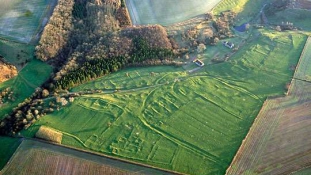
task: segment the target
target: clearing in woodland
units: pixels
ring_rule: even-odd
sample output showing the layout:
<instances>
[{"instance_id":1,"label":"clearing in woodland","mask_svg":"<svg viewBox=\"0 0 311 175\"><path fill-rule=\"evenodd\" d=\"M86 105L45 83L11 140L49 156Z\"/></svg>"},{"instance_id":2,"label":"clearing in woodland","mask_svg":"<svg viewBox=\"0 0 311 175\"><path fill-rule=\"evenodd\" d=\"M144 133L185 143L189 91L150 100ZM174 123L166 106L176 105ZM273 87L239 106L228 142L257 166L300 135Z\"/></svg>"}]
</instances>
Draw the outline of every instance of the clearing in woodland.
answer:
<instances>
[{"instance_id":1,"label":"clearing in woodland","mask_svg":"<svg viewBox=\"0 0 311 175\"><path fill-rule=\"evenodd\" d=\"M189 74L183 68L163 67L129 68L78 86L71 91L75 92L95 90L96 93L75 97L74 102L69 103L67 107L41 118L33 125L21 132L23 136L33 137L40 126L44 125L62 132L62 144L81 148L122 158L184 173L199 174L223 174L237 151L259 111L263 102L268 96L284 94L285 85L290 81L293 75L292 65L296 65L306 40L305 35L289 32L276 32L268 30L259 30L260 38L254 38L236 53L229 61L218 64L204 66L197 73ZM288 52L284 56L284 51Z\"/></svg>"},{"instance_id":2,"label":"clearing in woodland","mask_svg":"<svg viewBox=\"0 0 311 175\"><path fill-rule=\"evenodd\" d=\"M1 7L0 8L0 36L6 38L15 40L26 43L29 43L36 34L44 27L48 20L48 15L53 11L54 5L56 1L54 0L26 0L28 1L20 0L0 0Z\"/></svg>"},{"instance_id":3,"label":"clearing in woodland","mask_svg":"<svg viewBox=\"0 0 311 175\"><path fill-rule=\"evenodd\" d=\"M157 1L149 0L126 0L127 7L129 11L133 24L137 25L144 24L158 24L167 25L175 23L184 21L194 17L208 12L222 0L190 0L192 1L186 0L155 0Z\"/></svg>"},{"instance_id":4,"label":"clearing in woodland","mask_svg":"<svg viewBox=\"0 0 311 175\"><path fill-rule=\"evenodd\" d=\"M145 174L168 174L167 172L151 168L133 164L110 158L97 155L59 146L31 140L23 140L11 159L10 163L2 170L2 175L21 174L63 174L67 175L72 174L78 175L93 174L118 175Z\"/></svg>"},{"instance_id":5,"label":"clearing in woodland","mask_svg":"<svg viewBox=\"0 0 311 175\"><path fill-rule=\"evenodd\" d=\"M305 79L305 77L311 76L310 68L304 64L310 62L311 58L308 51L311 50L311 39L308 39L301 57L290 88L288 94L288 96L274 99L268 99L265 103L238 152L227 172L228 175L245 174L288 174L306 168L310 167L311 157L311 138L310 134L311 130L310 126L311 122L311 82ZM304 170L296 173L297 174L303 174ZM305 170L306 172L311 170Z\"/></svg>"}]
</instances>

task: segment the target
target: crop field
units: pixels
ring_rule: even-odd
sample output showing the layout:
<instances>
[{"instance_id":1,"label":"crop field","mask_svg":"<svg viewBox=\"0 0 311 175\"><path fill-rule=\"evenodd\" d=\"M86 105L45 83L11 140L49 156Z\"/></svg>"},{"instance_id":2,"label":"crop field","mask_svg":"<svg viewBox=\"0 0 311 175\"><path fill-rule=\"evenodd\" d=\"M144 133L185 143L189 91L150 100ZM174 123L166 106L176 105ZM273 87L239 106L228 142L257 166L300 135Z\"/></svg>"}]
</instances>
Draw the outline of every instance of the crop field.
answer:
<instances>
[{"instance_id":1,"label":"crop field","mask_svg":"<svg viewBox=\"0 0 311 175\"><path fill-rule=\"evenodd\" d=\"M76 87L72 91L87 91L91 89L102 90L102 93L87 95L76 97L74 102L67 107L39 119L36 123L26 130L22 131L22 135L32 137L42 124L60 131L63 135L62 144L73 146L159 167L185 173L198 174L223 174L231 161L267 96L284 94L284 88L286 83L290 82L294 72L289 68L296 64L306 40L304 35L287 32L281 33L275 33L271 31L261 31L261 38L255 38L238 51L228 62L212 65L207 65L197 72L189 75L183 68L163 67L130 68ZM284 50L289 52L284 56Z\"/></svg>"},{"instance_id":2,"label":"crop field","mask_svg":"<svg viewBox=\"0 0 311 175\"><path fill-rule=\"evenodd\" d=\"M311 158L311 138L310 134L311 130L310 126L311 122L311 82L303 81L296 78L296 74L303 72L310 74L310 72L306 72L303 64L300 64L293 80L288 96L284 97L267 100L264 104L249 133L244 141L231 165L227 171L227 175L244 174L288 174L310 166ZM311 59L310 57L302 56L300 61L301 63ZM306 44L305 49L309 48L309 39Z\"/></svg>"},{"instance_id":3,"label":"crop field","mask_svg":"<svg viewBox=\"0 0 311 175\"><path fill-rule=\"evenodd\" d=\"M70 149L68 148L58 146L40 142L28 140L23 140L12 158L10 163L2 170L2 175L13 174L62 174L66 175L73 174L81 175L86 174L94 174L117 175L127 175L140 173L151 174L166 174L166 172L146 167L139 166L134 164L124 162L106 157L101 157L101 156Z\"/></svg>"},{"instance_id":4,"label":"crop field","mask_svg":"<svg viewBox=\"0 0 311 175\"><path fill-rule=\"evenodd\" d=\"M30 42L33 37L41 28L47 20L45 16L48 12L52 11L54 0L26 0L28 1L20 0L0 0L1 7L0 8L0 35L3 37L16 40L27 43Z\"/></svg>"},{"instance_id":5,"label":"crop field","mask_svg":"<svg viewBox=\"0 0 311 175\"><path fill-rule=\"evenodd\" d=\"M309 9L310 11L311 7L311 2L308 0L296 0L295 2L295 6L296 8Z\"/></svg>"},{"instance_id":6,"label":"crop field","mask_svg":"<svg viewBox=\"0 0 311 175\"><path fill-rule=\"evenodd\" d=\"M2 137L1 135L0 140L0 146L1 144L0 151L0 171L1 171L3 167L4 167L11 157L19 145L20 143L20 139L16 138L6 137Z\"/></svg>"},{"instance_id":7,"label":"crop field","mask_svg":"<svg viewBox=\"0 0 311 175\"><path fill-rule=\"evenodd\" d=\"M311 59L308 58L311 58L311 38L308 38L308 40L303 51L303 55L302 53L301 58L299 65L299 67L295 73L295 78L298 79L309 81L311 81Z\"/></svg>"},{"instance_id":8,"label":"crop field","mask_svg":"<svg viewBox=\"0 0 311 175\"><path fill-rule=\"evenodd\" d=\"M155 1L149 0L126 0L127 7L129 11L133 24L158 24L167 25L175 23L184 21L193 17L209 12L214 6L218 4L221 0L191 0L193 1L185 0L172 0L168 1L166 0L159 0Z\"/></svg>"}]
</instances>

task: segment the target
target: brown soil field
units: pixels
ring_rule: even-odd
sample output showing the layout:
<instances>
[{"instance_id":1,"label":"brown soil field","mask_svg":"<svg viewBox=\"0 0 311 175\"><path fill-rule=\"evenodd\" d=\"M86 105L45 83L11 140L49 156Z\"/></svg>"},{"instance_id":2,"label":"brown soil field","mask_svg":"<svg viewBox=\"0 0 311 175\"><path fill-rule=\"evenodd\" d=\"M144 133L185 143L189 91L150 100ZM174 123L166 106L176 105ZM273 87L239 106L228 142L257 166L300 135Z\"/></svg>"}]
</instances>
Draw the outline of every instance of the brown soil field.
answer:
<instances>
[{"instance_id":1,"label":"brown soil field","mask_svg":"<svg viewBox=\"0 0 311 175\"><path fill-rule=\"evenodd\" d=\"M5 175L20 174L18 175L39 174L44 175L57 174L68 175L72 174L79 175L91 174L118 175L141 174L169 174L158 170L129 163L110 158L79 151L60 146L32 140L23 140L23 141L14 154L9 162L0 173L0 174Z\"/></svg>"},{"instance_id":2,"label":"brown soil field","mask_svg":"<svg viewBox=\"0 0 311 175\"><path fill-rule=\"evenodd\" d=\"M295 7L298 8L305 9L309 9L310 11L311 7L311 1L309 0L296 0L295 3Z\"/></svg>"},{"instance_id":3,"label":"brown soil field","mask_svg":"<svg viewBox=\"0 0 311 175\"><path fill-rule=\"evenodd\" d=\"M7 64L0 60L0 83L8 80L14 77L18 74L16 67L12 65Z\"/></svg>"},{"instance_id":4,"label":"brown soil field","mask_svg":"<svg viewBox=\"0 0 311 175\"><path fill-rule=\"evenodd\" d=\"M232 162L228 169L226 174L230 175L243 174L272 174L276 175L281 174L289 174L311 166L311 98L311 82L304 80L294 78L288 93L288 96L266 100L260 112ZM300 72L304 65L300 64L295 72ZM302 55L300 59L311 59L310 57Z\"/></svg>"}]
</instances>

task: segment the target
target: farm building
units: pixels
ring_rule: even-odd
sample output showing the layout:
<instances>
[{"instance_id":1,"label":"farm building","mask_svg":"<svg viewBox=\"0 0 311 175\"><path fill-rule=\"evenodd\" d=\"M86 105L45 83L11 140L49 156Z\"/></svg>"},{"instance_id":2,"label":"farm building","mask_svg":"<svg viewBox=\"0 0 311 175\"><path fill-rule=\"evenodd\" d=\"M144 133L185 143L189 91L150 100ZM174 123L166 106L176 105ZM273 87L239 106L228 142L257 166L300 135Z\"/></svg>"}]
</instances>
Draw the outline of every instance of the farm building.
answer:
<instances>
[{"instance_id":1,"label":"farm building","mask_svg":"<svg viewBox=\"0 0 311 175\"><path fill-rule=\"evenodd\" d=\"M234 47L234 44L230 42L226 41L225 42L224 40L223 45L231 49Z\"/></svg>"},{"instance_id":2,"label":"farm building","mask_svg":"<svg viewBox=\"0 0 311 175\"><path fill-rule=\"evenodd\" d=\"M197 65L201 67L205 65L204 64L201 60L197 59L196 58L193 62Z\"/></svg>"}]
</instances>

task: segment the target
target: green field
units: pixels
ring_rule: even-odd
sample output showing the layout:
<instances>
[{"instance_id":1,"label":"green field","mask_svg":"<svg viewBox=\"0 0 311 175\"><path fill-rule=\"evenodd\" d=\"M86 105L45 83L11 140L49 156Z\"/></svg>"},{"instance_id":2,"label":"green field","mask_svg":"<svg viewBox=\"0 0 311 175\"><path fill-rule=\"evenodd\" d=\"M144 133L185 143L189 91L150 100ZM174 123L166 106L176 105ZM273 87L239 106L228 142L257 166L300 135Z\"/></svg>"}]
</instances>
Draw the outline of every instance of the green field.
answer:
<instances>
[{"instance_id":1,"label":"green field","mask_svg":"<svg viewBox=\"0 0 311 175\"><path fill-rule=\"evenodd\" d=\"M248 22L258 15L260 11L260 10L266 2L269 2L269 0L255 0L257 1L251 0L223 0L213 9L213 13L216 14L218 14L223 11L231 10L237 13L238 15L236 21L237 24L241 24L247 22Z\"/></svg>"},{"instance_id":2,"label":"green field","mask_svg":"<svg viewBox=\"0 0 311 175\"><path fill-rule=\"evenodd\" d=\"M64 135L62 144L83 148L147 164L180 172L194 174L223 174L230 163L267 96L284 94L286 83L290 82L293 72L289 67L296 65L306 39L304 35L287 32L280 33L262 30L260 38L254 38L236 53L228 62L212 65L207 65L196 73L190 75L183 68L165 67L151 67L127 69L79 86L72 91L86 91L92 89L102 90L104 92L90 95L84 95L75 99L74 103L59 111L43 117L28 129L21 133L26 136L33 136L40 126L44 125L61 131ZM286 49L287 54L283 55Z\"/></svg>"},{"instance_id":3,"label":"green field","mask_svg":"<svg viewBox=\"0 0 311 175\"><path fill-rule=\"evenodd\" d=\"M167 25L175 23L184 21L199 15L209 12L214 6L218 4L221 0L191 0L193 1L185 0L159 0L155 1L149 0L126 0L127 7L128 7L133 24L158 24Z\"/></svg>"},{"instance_id":4,"label":"green field","mask_svg":"<svg viewBox=\"0 0 311 175\"><path fill-rule=\"evenodd\" d=\"M13 174L65 174L63 175L70 174L80 175L87 174L124 175L137 174L137 172L144 174L148 174L153 175L162 174L164 175L169 173L163 171L129 163L103 156L90 153L83 152L76 150L59 146L36 141L32 140L28 140L24 139L12 158L10 162L2 171L2 175Z\"/></svg>"},{"instance_id":5,"label":"green field","mask_svg":"<svg viewBox=\"0 0 311 175\"><path fill-rule=\"evenodd\" d=\"M0 119L4 117L5 114L9 114L12 110L16 106L27 98L34 92L36 88L46 81L52 71L52 67L38 60L33 58L34 54L35 47L32 45L24 44L2 40L0 40L0 55L3 56L6 61L16 66L19 71L18 75L11 79L0 84L0 90L10 87L14 93L15 101L6 103L0 107Z\"/></svg>"},{"instance_id":6,"label":"green field","mask_svg":"<svg viewBox=\"0 0 311 175\"><path fill-rule=\"evenodd\" d=\"M311 174L311 168L309 167L310 168L306 168L293 173L291 174L294 175L307 175Z\"/></svg>"},{"instance_id":7,"label":"green field","mask_svg":"<svg viewBox=\"0 0 311 175\"><path fill-rule=\"evenodd\" d=\"M311 130L310 126L311 122L311 82L303 80L297 79L297 74L306 76L311 74L311 72L305 71L305 66L303 63L311 59L308 55L303 55L294 77L288 96L284 97L267 100L253 125L245 140L241 146L233 162L227 171L227 175L246 174L289 174L307 167L310 165L311 157L310 148L311 150L311 138L310 134ZM310 170L306 169L305 171L297 172L293 174L304 174ZM309 48L310 39L309 39L305 46L305 50Z\"/></svg>"},{"instance_id":8,"label":"green field","mask_svg":"<svg viewBox=\"0 0 311 175\"><path fill-rule=\"evenodd\" d=\"M4 137L0 136L0 168L0 172L7 163L19 145L20 144L20 140L18 138Z\"/></svg>"},{"instance_id":9,"label":"green field","mask_svg":"<svg viewBox=\"0 0 311 175\"><path fill-rule=\"evenodd\" d=\"M21 70L24 65L27 61L28 60L32 60L34 55L35 47L32 45L25 44L8 41L0 39L0 55L4 57L5 60L11 64L13 64L19 70Z\"/></svg>"},{"instance_id":10,"label":"green field","mask_svg":"<svg viewBox=\"0 0 311 175\"><path fill-rule=\"evenodd\" d=\"M47 12L51 11L53 7L54 0L26 0L28 1L20 0L0 0L1 7L0 8L0 36L3 37L16 40L27 43L31 41L32 37L40 30L44 22L45 24L48 19L45 16Z\"/></svg>"},{"instance_id":11,"label":"green field","mask_svg":"<svg viewBox=\"0 0 311 175\"><path fill-rule=\"evenodd\" d=\"M311 29L311 24L309 18L311 14L311 11L309 10L295 9L287 9L275 13L273 16L267 16L268 22L272 24L279 25L281 25L282 22L288 22L293 23L294 26L300 28L300 30L309 31L310 33Z\"/></svg>"},{"instance_id":12,"label":"green field","mask_svg":"<svg viewBox=\"0 0 311 175\"><path fill-rule=\"evenodd\" d=\"M311 59L307 59L311 57L311 38L309 37L302 54L301 59L299 63L299 69L295 72L295 76L293 76L297 79L299 79L307 81L311 81Z\"/></svg>"}]
</instances>

